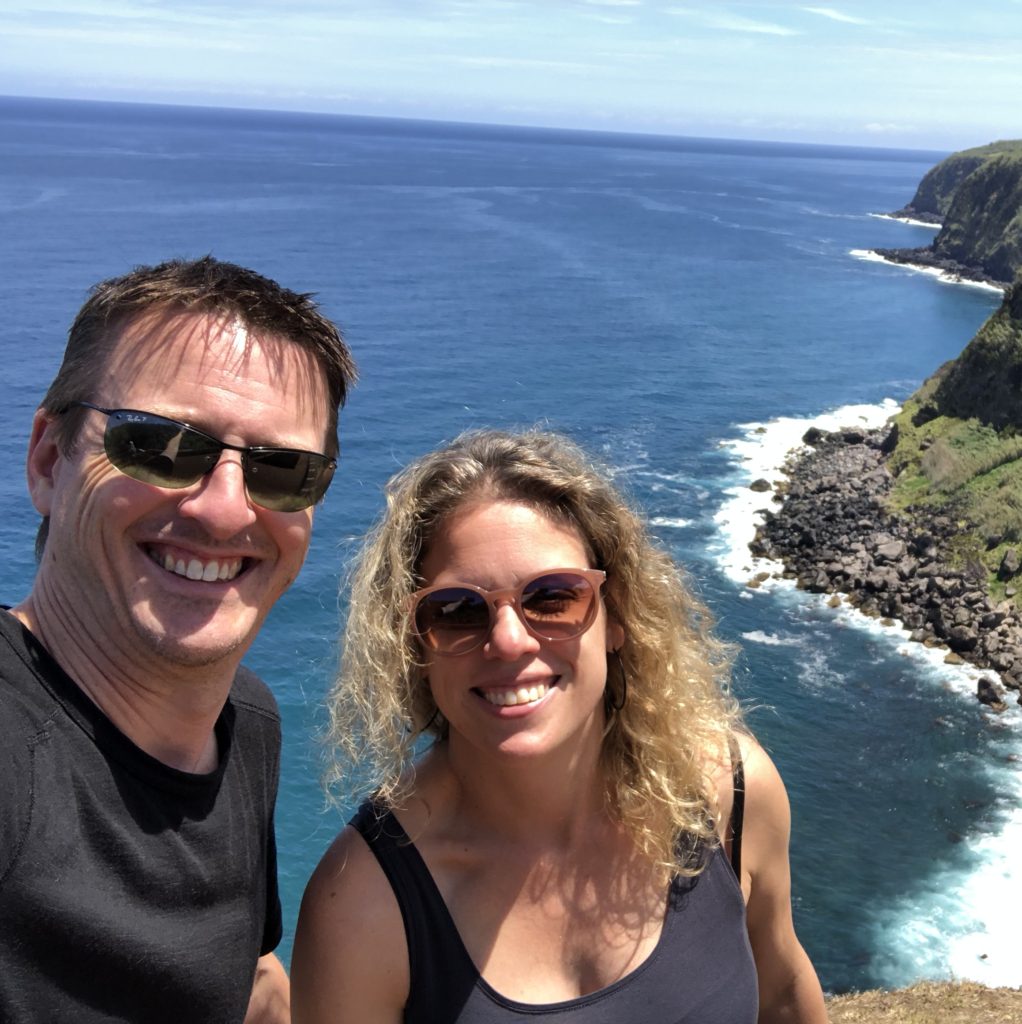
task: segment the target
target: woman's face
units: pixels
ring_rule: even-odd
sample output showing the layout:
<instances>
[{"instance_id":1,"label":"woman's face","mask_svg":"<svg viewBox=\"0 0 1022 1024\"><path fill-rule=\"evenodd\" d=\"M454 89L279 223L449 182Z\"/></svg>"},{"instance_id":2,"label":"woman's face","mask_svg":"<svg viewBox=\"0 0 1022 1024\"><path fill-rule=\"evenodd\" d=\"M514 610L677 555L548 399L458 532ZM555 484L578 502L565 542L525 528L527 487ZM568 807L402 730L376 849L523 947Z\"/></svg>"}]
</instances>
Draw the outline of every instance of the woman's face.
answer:
<instances>
[{"instance_id":1,"label":"woman's face","mask_svg":"<svg viewBox=\"0 0 1022 1024\"><path fill-rule=\"evenodd\" d=\"M624 631L608 617L601 598L593 624L582 635L565 640L542 640L529 633L511 603L499 602L489 634L481 646L466 654L451 657L424 649L428 681L436 704L450 725L450 744L469 744L481 755L536 756L572 745L598 752L604 724L603 702L607 653L621 645ZM580 534L527 505L503 500L484 500L464 505L447 520L430 545L420 567L427 586L467 583L488 590L510 589L549 568L592 568Z\"/></svg>"}]
</instances>

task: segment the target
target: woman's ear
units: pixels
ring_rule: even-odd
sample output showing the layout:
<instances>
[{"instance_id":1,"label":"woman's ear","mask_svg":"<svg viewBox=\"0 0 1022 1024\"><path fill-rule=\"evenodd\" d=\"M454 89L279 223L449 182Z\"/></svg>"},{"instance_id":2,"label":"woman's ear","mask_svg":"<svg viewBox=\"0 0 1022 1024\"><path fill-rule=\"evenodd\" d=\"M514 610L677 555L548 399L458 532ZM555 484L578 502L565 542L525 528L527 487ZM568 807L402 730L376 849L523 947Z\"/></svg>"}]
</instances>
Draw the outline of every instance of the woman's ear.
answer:
<instances>
[{"instance_id":1,"label":"woman's ear","mask_svg":"<svg viewBox=\"0 0 1022 1024\"><path fill-rule=\"evenodd\" d=\"M614 619L608 615L606 627L606 649L608 653L613 652L617 652L623 644L625 639L625 633L623 627Z\"/></svg>"},{"instance_id":2,"label":"woman's ear","mask_svg":"<svg viewBox=\"0 0 1022 1024\"><path fill-rule=\"evenodd\" d=\"M51 515L52 497L58 469L63 457L56 439L56 419L40 407L35 414L28 449L26 464L26 475L29 492L36 511L43 516Z\"/></svg>"}]
</instances>

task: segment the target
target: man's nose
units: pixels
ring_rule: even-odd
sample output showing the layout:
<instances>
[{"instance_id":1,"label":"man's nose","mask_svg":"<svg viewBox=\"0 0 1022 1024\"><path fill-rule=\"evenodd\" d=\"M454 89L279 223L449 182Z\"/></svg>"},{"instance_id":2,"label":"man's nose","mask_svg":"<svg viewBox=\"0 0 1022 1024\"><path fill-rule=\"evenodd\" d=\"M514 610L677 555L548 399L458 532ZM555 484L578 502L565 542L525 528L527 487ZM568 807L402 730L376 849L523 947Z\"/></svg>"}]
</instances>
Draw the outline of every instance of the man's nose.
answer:
<instances>
[{"instance_id":1,"label":"man's nose","mask_svg":"<svg viewBox=\"0 0 1022 1024\"><path fill-rule=\"evenodd\" d=\"M247 493L240 453L225 450L214 467L189 489L190 493L180 504L181 513L201 522L207 533L216 538L227 539L255 523L256 511Z\"/></svg>"}]
</instances>

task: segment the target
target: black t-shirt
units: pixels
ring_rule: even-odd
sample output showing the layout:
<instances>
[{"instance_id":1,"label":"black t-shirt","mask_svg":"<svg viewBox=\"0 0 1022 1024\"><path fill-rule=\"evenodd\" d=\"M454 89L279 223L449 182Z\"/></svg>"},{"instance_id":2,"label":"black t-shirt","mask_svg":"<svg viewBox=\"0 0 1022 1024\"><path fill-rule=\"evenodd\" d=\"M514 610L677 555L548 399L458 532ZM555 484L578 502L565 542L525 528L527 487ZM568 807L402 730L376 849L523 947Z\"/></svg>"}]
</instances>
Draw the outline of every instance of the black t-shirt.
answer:
<instances>
[{"instance_id":1,"label":"black t-shirt","mask_svg":"<svg viewBox=\"0 0 1022 1024\"><path fill-rule=\"evenodd\" d=\"M135 1021L147 1024L227 1024L244 1019L257 958L275 947L281 936L273 815L279 769L280 722L273 696L257 677L241 668L216 727L220 761L214 772L198 776L173 769L151 757L122 735L19 622L6 611L0 611L0 1019L7 1024L48 1024Z\"/></svg>"}]
</instances>

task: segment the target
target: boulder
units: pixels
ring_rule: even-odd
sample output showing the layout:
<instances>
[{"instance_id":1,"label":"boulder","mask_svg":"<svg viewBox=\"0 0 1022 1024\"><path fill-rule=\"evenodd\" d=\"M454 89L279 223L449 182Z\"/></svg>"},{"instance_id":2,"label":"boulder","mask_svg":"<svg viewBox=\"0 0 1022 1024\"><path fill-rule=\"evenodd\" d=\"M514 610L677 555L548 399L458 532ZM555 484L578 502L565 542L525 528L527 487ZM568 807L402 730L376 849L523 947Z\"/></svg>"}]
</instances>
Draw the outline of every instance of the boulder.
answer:
<instances>
[{"instance_id":1,"label":"boulder","mask_svg":"<svg viewBox=\"0 0 1022 1024\"><path fill-rule=\"evenodd\" d=\"M975 631L969 627L962 625L955 625L948 630L947 642L952 651L959 653L972 651L977 647L978 637Z\"/></svg>"},{"instance_id":2,"label":"boulder","mask_svg":"<svg viewBox=\"0 0 1022 1024\"><path fill-rule=\"evenodd\" d=\"M893 539L879 545L876 550L875 555L878 560L893 562L902 558L906 552L906 544L902 541Z\"/></svg>"},{"instance_id":3,"label":"boulder","mask_svg":"<svg viewBox=\"0 0 1022 1024\"><path fill-rule=\"evenodd\" d=\"M1018 554L1015 548L1008 548L1003 555L998 571L998 578L1003 581L1009 580L1018 574L1020 567L1020 563Z\"/></svg>"},{"instance_id":4,"label":"boulder","mask_svg":"<svg viewBox=\"0 0 1022 1024\"><path fill-rule=\"evenodd\" d=\"M980 703L998 712L1006 711L1007 705L1003 699L1004 691L989 677L984 676L979 679L977 685L977 698Z\"/></svg>"}]
</instances>

